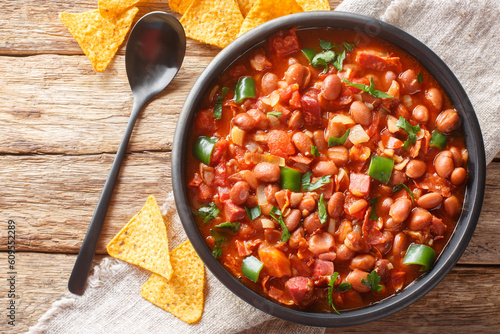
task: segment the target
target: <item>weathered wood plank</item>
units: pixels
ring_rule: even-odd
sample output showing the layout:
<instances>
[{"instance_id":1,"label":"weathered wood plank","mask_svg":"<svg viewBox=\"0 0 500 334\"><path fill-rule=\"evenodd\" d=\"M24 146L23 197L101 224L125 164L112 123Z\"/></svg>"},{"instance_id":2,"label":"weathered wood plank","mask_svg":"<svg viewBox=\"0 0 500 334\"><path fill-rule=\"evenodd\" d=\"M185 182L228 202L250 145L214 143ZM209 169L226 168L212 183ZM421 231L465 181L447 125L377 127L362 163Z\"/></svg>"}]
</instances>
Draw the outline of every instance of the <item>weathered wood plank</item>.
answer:
<instances>
[{"instance_id":1,"label":"weathered wood plank","mask_svg":"<svg viewBox=\"0 0 500 334\"><path fill-rule=\"evenodd\" d=\"M77 253L94 210L112 162L113 156L105 154L84 156L35 155L21 156L0 156L0 178L3 182L3 194L0 198L0 214L7 219L14 219L18 227L17 250L53 252ZM170 152L155 152L153 153L134 153L126 157L101 236L97 251L100 255L105 253L105 245L142 206L148 195L154 194L160 203L171 188L170 171ZM498 230L500 230L500 210L496 200L500 197L500 163L492 163L488 168L486 194L482 213L474 236L460 263L481 264L500 264L500 243L498 239ZM0 240L5 237L5 229L0 229ZM0 242L0 249L5 249L6 242Z\"/></svg>"},{"instance_id":2,"label":"weathered wood plank","mask_svg":"<svg viewBox=\"0 0 500 334\"><path fill-rule=\"evenodd\" d=\"M47 153L84 154L116 152L127 123L132 107L133 99L126 76L123 56L117 56L109 71L99 74L93 71L88 65L88 60L83 56L40 55L29 57L0 57L0 69L5 69L0 87L0 153ZM212 58L199 56L200 57L186 57L182 67L172 84L155 100L148 105L138 120L131 138L129 150L134 151L155 150L160 151L170 150L178 116L187 95L198 76Z\"/></svg>"},{"instance_id":3,"label":"weathered wood plank","mask_svg":"<svg viewBox=\"0 0 500 334\"><path fill-rule=\"evenodd\" d=\"M376 322L354 327L342 329L328 329L327 333L404 333L444 333L448 332L459 333L495 333L500 323L500 318L496 315L500 314L500 288L497 283L500 279L500 267L467 267L457 266L451 272L434 290L413 305L397 314ZM18 278L17 289L19 296L17 314L18 321L14 331L8 332L9 328L4 321L0 322L0 332L17 333L24 332L38 320L52 304L67 292L67 281L75 260L75 255L34 253L26 253L22 252L17 254L17 266ZM0 289L0 303L4 306L6 301L5 284L1 284ZM0 252L0 263L6 263L6 252ZM4 282L5 272L1 272L0 277ZM96 262L99 262L102 257L98 256Z\"/></svg>"}]
</instances>

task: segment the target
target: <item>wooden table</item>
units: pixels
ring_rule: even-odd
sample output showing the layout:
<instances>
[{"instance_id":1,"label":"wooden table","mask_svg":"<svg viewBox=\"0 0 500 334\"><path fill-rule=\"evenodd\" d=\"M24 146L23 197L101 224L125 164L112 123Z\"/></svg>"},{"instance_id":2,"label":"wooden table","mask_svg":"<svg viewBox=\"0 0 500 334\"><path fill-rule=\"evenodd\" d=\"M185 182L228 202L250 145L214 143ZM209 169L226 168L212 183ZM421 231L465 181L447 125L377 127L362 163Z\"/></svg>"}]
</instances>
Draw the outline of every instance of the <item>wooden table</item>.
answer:
<instances>
[{"instance_id":1,"label":"wooden table","mask_svg":"<svg viewBox=\"0 0 500 334\"><path fill-rule=\"evenodd\" d=\"M123 47L105 72L101 74L94 72L89 62L57 16L60 11L79 12L95 9L97 0L61 1L6 0L0 20L0 166L1 193L0 198L1 225L0 232L0 310L0 332L25 332L58 299L67 292L67 283L72 267L118 147L132 107L132 99L125 72ZM500 324L500 248L499 240L500 216L498 201L500 197L500 155L487 169L486 195L480 220L471 243L458 264L439 286L418 302L398 314L370 324L344 329L328 330L328 333L351 332L422 332L431 333L454 332L497 332ZM137 122L107 216L97 250L96 264L106 255L105 245L141 207L149 194L154 194L161 203L171 189L170 168L172 141L178 115L187 94L197 77L219 50L215 48L189 40L183 66L173 83L154 101L150 103ZM7 326L6 314L8 285L6 281L8 266L7 240L8 220L14 220L16 228L16 327ZM141 4L137 18L153 10L170 11L166 1L150 0ZM330 1L333 8L341 1Z\"/></svg>"}]
</instances>

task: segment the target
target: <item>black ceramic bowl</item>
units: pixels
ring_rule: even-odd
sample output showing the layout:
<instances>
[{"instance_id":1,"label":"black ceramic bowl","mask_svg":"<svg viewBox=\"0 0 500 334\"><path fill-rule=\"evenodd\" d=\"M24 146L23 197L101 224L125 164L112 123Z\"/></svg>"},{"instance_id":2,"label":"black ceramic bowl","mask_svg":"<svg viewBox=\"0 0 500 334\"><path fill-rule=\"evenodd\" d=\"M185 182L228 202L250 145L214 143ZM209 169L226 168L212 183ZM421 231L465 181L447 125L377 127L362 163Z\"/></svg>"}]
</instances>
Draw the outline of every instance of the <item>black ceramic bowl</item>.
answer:
<instances>
[{"instance_id":1,"label":"black ceramic bowl","mask_svg":"<svg viewBox=\"0 0 500 334\"><path fill-rule=\"evenodd\" d=\"M212 273L229 289L245 301L259 309L279 318L308 325L335 327L361 324L385 317L401 310L421 298L439 283L454 266L466 248L472 236L479 217L484 194L485 176L485 161L484 146L480 129L474 110L464 90L455 76L443 61L430 49L413 37L401 30L383 22L363 16L339 12L308 12L283 17L257 27L236 40L218 54L197 80L187 98L180 115L175 134L173 147L172 168L173 187L177 208L186 232L196 251ZM420 62L438 81L461 116L469 155L468 171L469 175L462 212L453 234L431 271L421 277L396 295L365 308L343 312L339 315L331 313L315 313L291 309L263 297L248 288L232 275L213 256L198 229L190 208L188 198L186 172L186 158L189 153L188 140L198 107L209 90L220 74L245 52L280 30L293 27L301 29L312 27L325 27L353 29L363 34L379 37L401 48Z\"/></svg>"}]
</instances>

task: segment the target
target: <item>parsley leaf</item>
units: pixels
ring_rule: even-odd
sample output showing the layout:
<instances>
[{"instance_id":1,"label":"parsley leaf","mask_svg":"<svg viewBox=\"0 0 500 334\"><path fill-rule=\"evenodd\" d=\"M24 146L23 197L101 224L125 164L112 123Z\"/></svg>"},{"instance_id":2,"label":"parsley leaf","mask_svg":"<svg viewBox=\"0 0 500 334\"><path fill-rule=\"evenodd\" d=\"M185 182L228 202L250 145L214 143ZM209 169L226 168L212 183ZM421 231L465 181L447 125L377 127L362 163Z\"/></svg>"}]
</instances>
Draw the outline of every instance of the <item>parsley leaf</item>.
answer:
<instances>
[{"instance_id":1,"label":"parsley leaf","mask_svg":"<svg viewBox=\"0 0 500 334\"><path fill-rule=\"evenodd\" d=\"M282 234L281 241L284 242L285 242L290 239L290 234L283 220L281 211L279 210L274 206L273 207L270 212L271 217L278 221L282 228Z\"/></svg>"},{"instance_id":2,"label":"parsley leaf","mask_svg":"<svg viewBox=\"0 0 500 334\"><path fill-rule=\"evenodd\" d=\"M352 284L350 283L345 282L343 283L342 283L337 287L335 291L338 292L350 291L352 287Z\"/></svg>"},{"instance_id":3,"label":"parsley leaf","mask_svg":"<svg viewBox=\"0 0 500 334\"><path fill-rule=\"evenodd\" d=\"M420 83L424 80L423 79L421 72L419 72L417 76L417 82Z\"/></svg>"},{"instance_id":4,"label":"parsley leaf","mask_svg":"<svg viewBox=\"0 0 500 334\"><path fill-rule=\"evenodd\" d=\"M334 44L333 43L329 41L323 40L320 39L319 45L321 48L322 49L326 51L327 50L331 50L334 46Z\"/></svg>"},{"instance_id":5,"label":"parsley leaf","mask_svg":"<svg viewBox=\"0 0 500 334\"><path fill-rule=\"evenodd\" d=\"M222 95L221 95L217 97L214 109L213 116L217 119L221 119L222 115L222 104L228 92L229 88L227 87L223 87L222 90Z\"/></svg>"},{"instance_id":6,"label":"parsley leaf","mask_svg":"<svg viewBox=\"0 0 500 334\"><path fill-rule=\"evenodd\" d=\"M322 186L331 182L331 176L323 176L318 179L313 183L311 185L311 171L309 171L302 176L302 187L304 191L312 191L321 188Z\"/></svg>"},{"instance_id":7,"label":"parsley leaf","mask_svg":"<svg viewBox=\"0 0 500 334\"><path fill-rule=\"evenodd\" d=\"M278 117L278 118L282 116L282 112L268 112L267 115L269 115L273 116Z\"/></svg>"},{"instance_id":8,"label":"parsley leaf","mask_svg":"<svg viewBox=\"0 0 500 334\"><path fill-rule=\"evenodd\" d=\"M253 220L257 218L261 215L261 209L259 205L258 205L253 208L249 209L246 206L245 209L250 220Z\"/></svg>"},{"instance_id":9,"label":"parsley leaf","mask_svg":"<svg viewBox=\"0 0 500 334\"><path fill-rule=\"evenodd\" d=\"M347 129L343 136L339 138L334 137L330 137L328 140L328 147L336 146L344 144L346 141L350 132L350 129Z\"/></svg>"},{"instance_id":10,"label":"parsley leaf","mask_svg":"<svg viewBox=\"0 0 500 334\"><path fill-rule=\"evenodd\" d=\"M347 83L347 85L354 87L368 93L373 96L377 98L392 98L394 97L386 93L375 89L374 86L374 82L373 77L370 77L370 86L368 86L364 84L353 83L346 79L342 80Z\"/></svg>"},{"instance_id":11,"label":"parsley leaf","mask_svg":"<svg viewBox=\"0 0 500 334\"><path fill-rule=\"evenodd\" d=\"M345 49L342 53L337 55L337 59L333 62L333 65L338 72L342 71L343 63L343 62L345 58L346 54Z\"/></svg>"},{"instance_id":12,"label":"parsley leaf","mask_svg":"<svg viewBox=\"0 0 500 334\"><path fill-rule=\"evenodd\" d=\"M317 147L313 145L311 145L311 154L314 156L320 156L320 155L319 151Z\"/></svg>"},{"instance_id":13,"label":"parsley leaf","mask_svg":"<svg viewBox=\"0 0 500 334\"><path fill-rule=\"evenodd\" d=\"M339 274L338 272L335 272L331 275L330 280L330 281L328 285L328 293L327 298L329 306L338 314L340 314L340 313L336 308L334 304L333 299L334 285L337 279Z\"/></svg>"},{"instance_id":14,"label":"parsley leaf","mask_svg":"<svg viewBox=\"0 0 500 334\"><path fill-rule=\"evenodd\" d=\"M222 255L222 251L221 247L224 242L225 242L225 238L223 234L217 230L211 229L210 232L215 244L214 248L212 252L214 257L217 258L221 256Z\"/></svg>"},{"instance_id":15,"label":"parsley leaf","mask_svg":"<svg viewBox=\"0 0 500 334\"><path fill-rule=\"evenodd\" d=\"M323 72L326 73L328 70L328 63L330 63L334 61L336 56L335 52L330 50L326 51L316 54L314 57L311 62L311 65L315 67L319 67L323 66L324 68Z\"/></svg>"},{"instance_id":16,"label":"parsley leaf","mask_svg":"<svg viewBox=\"0 0 500 334\"><path fill-rule=\"evenodd\" d=\"M369 202L371 206L372 209L370 214L369 219L374 220L378 220L378 215L376 213L375 208L379 199L378 197L375 197L371 199L370 198Z\"/></svg>"},{"instance_id":17,"label":"parsley leaf","mask_svg":"<svg viewBox=\"0 0 500 334\"><path fill-rule=\"evenodd\" d=\"M367 275L367 279L362 278L361 283L363 284L369 288L374 292L378 292L382 290L383 286L379 284L381 279L378 274L374 269L370 274Z\"/></svg>"},{"instance_id":18,"label":"parsley leaf","mask_svg":"<svg viewBox=\"0 0 500 334\"><path fill-rule=\"evenodd\" d=\"M420 126L418 124L414 126L411 125L404 117L400 116L400 117L396 124L398 127L406 131L408 135L408 139L404 142L403 147L405 150L409 148L410 145L415 145L416 143L417 138L417 134L420 130Z\"/></svg>"},{"instance_id":19,"label":"parsley leaf","mask_svg":"<svg viewBox=\"0 0 500 334\"><path fill-rule=\"evenodd\" d=\"M203 223L205 224L215 218L219 215L220 211L216 205L214 204L216 203L210 202L208 206L202 207L200 207L197 213L198 215L199 216L203 218Z\"/></svg>"},{"instance_id":20,"label":"parsley leaf","mask_svg":"<svg viewBox=\"0 0 500 334\"><path fill-rule=\"evenodd\" d=\"M407 191L411 198L412 204L414 204L414 200L415 196L413 192L409 189L409 187L402 183L400 183L393 188L393 192L397 192L403 188Z\"/></svg>"},{"instance_id":21,"label":"parsley leaf","mask_svg":"<svg viewBox=\"0 0 500 334\"><path fill-rule=\"evenodd\" d=\"M234 233L237 233L240 228L241 224L238 222L230 223L232 222L225 222L220 224L213 227L221 229L226 229Z\"/></svg>"},{"instance_id":22,"label":"parsley leaf","mask_svg":"<svg viewBox=\"0 0 500 334\"><path fill-rule=\"evenodd\" d=\"M318 202L318 212L319 218L322 224L326 223L328 215L327 217L327 214L326 209L324 201L324 196L322 193Z\"/></svg>"}]
</instances>

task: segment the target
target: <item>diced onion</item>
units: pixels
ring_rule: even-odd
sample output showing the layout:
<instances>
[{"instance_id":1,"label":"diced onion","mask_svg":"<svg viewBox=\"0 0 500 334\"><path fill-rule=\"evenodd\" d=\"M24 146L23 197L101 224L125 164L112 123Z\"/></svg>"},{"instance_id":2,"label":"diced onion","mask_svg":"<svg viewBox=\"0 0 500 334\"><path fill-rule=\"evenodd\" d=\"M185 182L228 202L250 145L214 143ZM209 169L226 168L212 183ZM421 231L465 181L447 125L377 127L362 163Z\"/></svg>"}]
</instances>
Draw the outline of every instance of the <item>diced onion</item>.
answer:
<instances>
[{"instance_id":1,"label":"diced onion","mask_svg":"<svg viewBox=\"0 0 500 334\"><path fill-rule=\"evenodd\" d=\"M262 185L257 187L256 195L257 195L258 204L261 206L267 205L268 203L268 201L265 192L265 186Z\"/></svg>"},{"instance_id":2,"label":"diced onion","mask_svg":"<svg viewBox=\"0 0 500 334\"><path fill-rule=\"evenodd\" d=\"M328 226L327 231L332 234L334 234L336 231L336 220L332 218L330 218L328 224Z\"/></svg>"},{"instance_id":3,"label":"diced onion","mask_svg":"<svg viewBox=\"0 0 500 334\"><path fill-rule=\"evenodd\" d=\"M403 170L409 161L410 160L408 157L406 158L401 162L395 165L394 164L394 169L399 170Z\"/></svg>"},{"instance_id":4,"label":"diced onion","mask_svg":"<svg viewBox=\"0 0 500 334\"><path fill-rule=\"evenodd\" d=\"M403 96L402 97L402 101L404 105L407 109L412 109L413 103L412 99L410 95L405 95Z\"/></svg>"},{"instance_id":5,"label":"diced onion","mask_svg":"<svg viewBox=\"0 0 500 334\"><path fill-rule=\"evenodd\" d=\"M399 131L399 127L397 125L397 119L393 116L389 115L388 117L387 115L387 126L388 130L392 133L395 133Z\"/></svg>"},{"instance_id":6,"label":"diced onion","mask_svg":"<svg viewBox=\"0 0 500 334\"><path fill-rule=\"evenodd\" d=\"M246 163L249 164L253 163L256 164L262 162L269 162L281 167L285 167L285 160L284 158L265 153L264 154L258 153L252 153L246 152L244 158Z\"/></svg>"},{"instance_id":7,"label":"diced onion","mask_svg":"<svg viewBox=\"0 0 500 334\"><path fill-rule=\"evenodd\" d=\"M271 128L275 128L279 127L280 123L278 117L268 114L267 113L267 118L269 119L271 126Z\"/></svg>"},{"instance_id":8,"label":"diced onion","mask_svg":"<svg viewBox=\"0 0 500 334\"><path fill-rule=\"evenodd\" d=\"M311 131L307 130L304 131L304 132L308 137L313 138L313 133Z\"/></svg>"},{"instance_id":9,"label":"diced onion","mask_svg":"<svg viewBox=\"0 0 500 334\"><path fill-rule=\"evenodd\" d=\"M349 139L354 145L362 143L367 142L371 139L370 138L366 133L362 127L362 126L358 124L351 128L351 130L348 137Z\"/></svg>"},{"instance_id":10,"label":"diced onion","mask_svg":"<svg viewBox=\"0 0 500 334\"><path fill-rule=\"evenodd\" d=\"M270 94L261 98L261 101L265 104L273 107L277 105L278 102L280 97L278 91L275 90Z\"/></svg>"},{"instance_id":11,"label":"diced onion","mask_svg":"<svg viewBox=\"0 0 500 334\"><path fill-rule=\"evenodd\" d=\"M399 99L400 95L400 87L397 81L395 80L393 80L389 89L386 93L392 96L396 99Z\"/></svg>"},{"instance_id":12,"label":"diced onion","mask_svg":"<svg viewBox=\"0 0 500 334\"><path fill-rule=\"evenodd\" d=\"M253 141L248 141L246 145L245 146L249 151L253 153L258 151L260 147L258 144Z\"/></svg>"},{"instance_id":13,"label":"diced onion","mask_svg":"<svg viewBox=\"0 0 500 334\"><path fill-rule=\"evenodd\" d=\"M356 124L353 119L348 116L341 114L337 114L339 115L334 116L330 122L334 122L341 123L345 125L352 125Z\"/></svg>"},{"instance_id":14,"label":"diced onion","mask_svg":"<svg viewBox=\"0 0 500 334\"><path fill-rule=\"evenodd\" d=\"M242 130L236 126L233 126L231 130L231 139L234 144L241 146L243 146L243 142L244 138L246 132Z\"/></svg>"},{"instance_id":15,"label":"diced onion","mask_svg":"<svg viewBox=\"0 0 500 334\"><path fill-rule=\"evenodd\" d=\"M275 228L275 223L271 220L266 218L262 218L261 221L263 229L264 228L271 228L271 229Z\"/></svg>"},{"instance_id":16,"label":"diced onion","mask_svg":"<svg viewBox=\"0 0 500 334\"><path fill-rule=\"evenodd\" d=\"M253 139L256 141L261 142L267 142L268 138L268 134L264 132L260 131L258 131L253 135Z\"/></svg>"}]
</instances>

